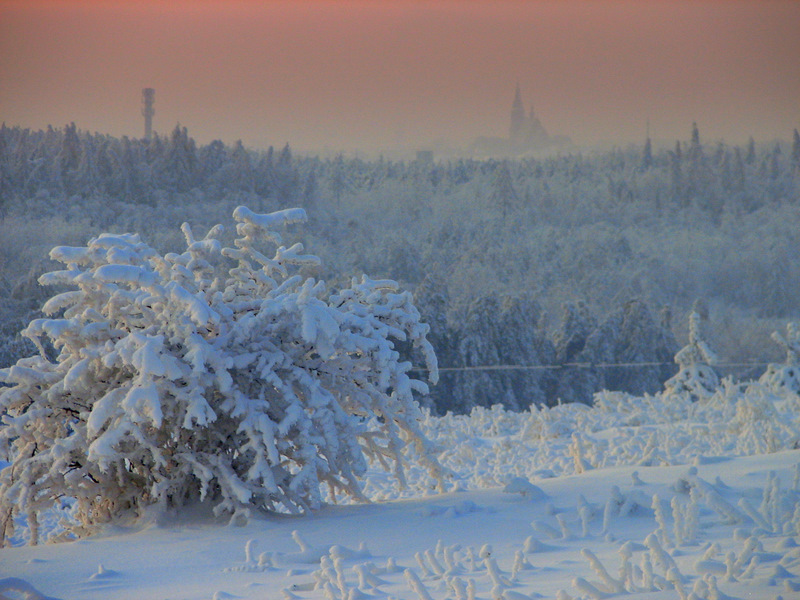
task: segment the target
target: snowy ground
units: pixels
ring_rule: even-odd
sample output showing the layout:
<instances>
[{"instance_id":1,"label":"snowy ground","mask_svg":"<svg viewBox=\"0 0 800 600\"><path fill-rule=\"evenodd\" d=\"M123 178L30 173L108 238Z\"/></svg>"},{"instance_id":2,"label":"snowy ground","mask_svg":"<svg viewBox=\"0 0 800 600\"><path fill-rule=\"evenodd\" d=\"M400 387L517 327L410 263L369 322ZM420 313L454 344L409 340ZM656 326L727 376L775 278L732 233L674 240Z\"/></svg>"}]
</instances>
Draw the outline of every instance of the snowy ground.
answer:
<instances>
[{"instance_id":1,"label":"snowy ground","mask_svg":"<svg viewBox=\"0 0 800 600\"><path fill-rule=\"evenodd\" d=\"M366 486L373 505L331 506L307 517L262 517L239 527L190 519L128 530L119 529L76 542L0 549L0 598L51 597L64 600L276 598L379 599L428 600L628 597L633 599L800 598L800 450L800 398L773 396L760 387L725 386L709 401L693 404L676 397L635 398L618 394L601 395L593 408L571 405L521 414L476 409L470 417L429 418L424 426L442 448L442 462L454 472L450 493L428 496L430 483L420 470L411 469L408 490L398 491L385 475L375 472Z\"/></svg>"}]
</instances>

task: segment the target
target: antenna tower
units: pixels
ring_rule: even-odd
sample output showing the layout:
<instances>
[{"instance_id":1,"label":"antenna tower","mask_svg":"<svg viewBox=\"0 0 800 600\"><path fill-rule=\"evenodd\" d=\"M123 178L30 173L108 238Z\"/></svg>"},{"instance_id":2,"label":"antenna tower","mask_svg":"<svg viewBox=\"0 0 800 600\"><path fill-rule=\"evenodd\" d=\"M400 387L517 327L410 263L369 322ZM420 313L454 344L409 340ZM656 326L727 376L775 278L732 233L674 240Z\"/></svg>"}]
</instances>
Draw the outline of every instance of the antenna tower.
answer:
<instances>
[{"instance_id":1,"label":"antenna tower","mask_svg":"<svg viewBox=\"0 0 800 600\"><path fill-rule=\"evenodd\" d=\"M155 95L155 90L152 88L144 88L142 91L142 97L143 103L142 114L145 118L145 139L149 141L152 136L152 119L155 113L154 107Z\"/></svg>"}]
</instances>

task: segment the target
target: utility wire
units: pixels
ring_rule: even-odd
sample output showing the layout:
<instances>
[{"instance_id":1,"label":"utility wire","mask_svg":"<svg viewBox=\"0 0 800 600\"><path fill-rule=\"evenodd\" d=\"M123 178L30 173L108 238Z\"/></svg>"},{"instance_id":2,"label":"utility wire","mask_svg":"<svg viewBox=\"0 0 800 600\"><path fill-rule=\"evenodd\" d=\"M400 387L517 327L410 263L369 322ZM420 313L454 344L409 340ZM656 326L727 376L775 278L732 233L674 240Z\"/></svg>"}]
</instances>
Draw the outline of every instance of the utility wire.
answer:
<instances>
[{"instance_id":1,"label":"utility wire","mask_svg":"<svg viewBox=\"0 0 800 600\"><path fill-rule=\"evenodd\" d=\"M669 366L679 366L674 362L648 362L602 363L580 362L573 362L554 365L485 365L454 367L438 367L439 372L491 371L532 370L556 370L580 368L585 369L618 368L635 368ZM768 362L719 362L708 366L722 368L741 368L764 367L774 363ZM420 367L412 369L412 371L431 371L427 368Z\"/></svg>"}]
</instances>

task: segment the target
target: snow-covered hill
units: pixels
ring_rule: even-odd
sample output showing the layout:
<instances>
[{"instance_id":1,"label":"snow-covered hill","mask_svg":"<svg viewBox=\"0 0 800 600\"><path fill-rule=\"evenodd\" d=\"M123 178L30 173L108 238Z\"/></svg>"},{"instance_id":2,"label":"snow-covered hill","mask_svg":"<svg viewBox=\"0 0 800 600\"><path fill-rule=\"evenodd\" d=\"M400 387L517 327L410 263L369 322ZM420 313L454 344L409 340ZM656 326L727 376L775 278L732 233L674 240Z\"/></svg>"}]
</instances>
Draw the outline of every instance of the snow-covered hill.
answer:
<instances>
[{"instance_id":1,"label":"snow-covered hill","mask_svg":"<svg viewBox=\"0 0 800 600\"><path fill-rule=\"evenodd\" d=\"M618 394L599 395L593 408L575 404L524 413L477 409L469 416L429 417L422 426L440 446L442 463L452 471L450 492L431 496L425 469L409 468L409 489L401 490L382 472L371 473L365 492L375 501L368 505L329 506L304 517L277 516L255 517L240 525L217 523L197 515L128 529L108 529L101 535L74 542L0 550L0 598L145 599L299 598L436 600L629 597L633 599L799 598L800 590L800 451L794 449L800 439L800 399L793 395L775 396L759 385L743 386L728 384L707 401L693 404L676 396L634 397Z\"/></svg>"}]
</instances>

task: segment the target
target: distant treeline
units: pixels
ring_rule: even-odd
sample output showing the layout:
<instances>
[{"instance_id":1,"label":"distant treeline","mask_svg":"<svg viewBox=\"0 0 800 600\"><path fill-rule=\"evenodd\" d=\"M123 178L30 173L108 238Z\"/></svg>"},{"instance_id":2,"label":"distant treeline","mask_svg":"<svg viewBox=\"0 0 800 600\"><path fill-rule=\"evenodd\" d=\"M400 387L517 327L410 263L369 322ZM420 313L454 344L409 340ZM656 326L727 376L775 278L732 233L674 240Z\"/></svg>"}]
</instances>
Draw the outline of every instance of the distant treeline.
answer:
<instances>
[{"instance_id":1,"label":"distant treeline","mask_svg":"<svg viewBox=\"0 0 800 600\"><path fill-rule=\"evenodd\" d=\"M35 285L52 245L80 244L103 231L137 231L159 250L179 250L183 241L174 233L184 220L198 229L229 221L230 210L240 203L264 212L292 206L305 206L311 219L298 236L326 264L326 281L359 273L396 279L416 293L418 306L431 325L440 365L461 370L444 370L433 397L438 410L468 410L471 405L501 402L519 409L532 402L587 401L599 388L622 389L636 393L654 390L675 371L670 367L568 367L573 363L669 362L686 330L686 315L699 297L709 308L709 334L728 360L773 359L781 355L767 339L771 331L800 316L800 251L796 233L800 224L800 137L795 130L791 141L730 146L722 142L703 143L697 125L671 148L654 150L649 142L609 151L512 160L453 160L426 162L295 155L289 146L259 152L217 141L198 146L184 127L146 140L84 132L71 125L39 131L2 125L0 134L0 366L31 350L16 334L50 292ZM474 370L470 367L490 365L558 366L562 368Z\"/></svg>"},{"instance_id":2,"label":"distant treeline","mask_svg":"<svg viewBox=\"0 0 800 600\"><path fill-rule=\"evenodd\" d=\"M166 195L199 191L206 197L241 191L280 203L307 203L319 198L320 178L326 182L328 197L338 204L347 193L377 189L388 180L413 181L423 176L434 189L463 185L486 173L494 175L489 198L504 214L521 204L557 202L564 199L560 193L590 180L603 185L604 200L617 204L650 201L654 209L697 207L718 217L726 210L749 212L796 194L795 176L800 165L800 136L795 129L790 151L777 142L758 151L752 137L745 147L730 147L720 141L709 148L701 144L698 126L693 125L690 142L676 142L674 150L653 152L649 138L640 150L632 148L587 156L579 154L547 158L506 161L463 159L432 163L337 158L294 157L288 143L280 150L250 151L239 142L230 147L218 140L199 147L184 128L177 126L168 137L155 135L149 140L78 131L73 123L62 129L39 131L0 125L0 197L6 210L9 202L46 194L66 197L101 195L109 199L151 204Z\"/></svg>"}]
</instances>

